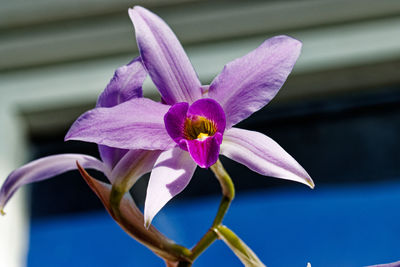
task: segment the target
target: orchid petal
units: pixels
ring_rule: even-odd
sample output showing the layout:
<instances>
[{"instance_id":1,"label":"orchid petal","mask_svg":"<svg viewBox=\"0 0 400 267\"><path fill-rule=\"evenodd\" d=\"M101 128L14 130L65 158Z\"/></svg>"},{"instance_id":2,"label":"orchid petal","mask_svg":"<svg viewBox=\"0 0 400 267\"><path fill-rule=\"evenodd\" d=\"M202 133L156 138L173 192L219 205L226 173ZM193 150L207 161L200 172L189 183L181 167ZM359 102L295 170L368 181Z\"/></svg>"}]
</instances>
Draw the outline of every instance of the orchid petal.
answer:
<instances>
[{"instance_id":1,"label":"orchid petal","mask_svg":"<svg viewBox=\"0 0 400 267\"><path fill-rule=\"evenodd\" d=\"M142 86L147 74L146 70L143 65L140 57L137 57L128 64L124 66L118 68L115 72L113 77L110 81L105 89L99 97L97 103L97 107L112 107L129 100L135 98L142 97Z\"/></svg>"},{"instance_id":2,"label":"orchid petal","mask_svg":"<svg viewBox=\"0 0 400 267\"><path fill-rule=\"evenodd\" d=\"M47 179L68 171L76 169L76 161L79 161L83 166L104 172L104 166L102 162L93 157L80 154L62 154L58 155L50 156L35 160L13 171L7 178L0 191L0 210L4 209L3 208L16 191L23 185Z\"/></svg>"},{"instance_id":3,"label":"orchid petal","mask_svg":"<svg viewBox=\"0 0 400 267\"><path fill-rule=\"evenodd\" d=\"M314 184L307 172L301 167L299 163L274 141L270 138L260 133L236 128L232 128L225 132L223 141L221 145L221 153L231 159L243 164L252 170L263 175L296 181L307 185L313 188Z\"/></svg>"},{"instance_id":4,"label":"orchid petal","mask_svg":"<svg viewBox=\"0 0 400 267\"><path fill-rule=\"evenodd\" d=\"M184 102L173 105L166 114L164 118L165 126L168 133L175 142L183 149L189 152L194 161L202 168L207 168L214 164L217 160L219 155L219 149L222 139L222 135L225 129L225 115L221 106L214 100L207 98L209 99L200 99L196 101L189 107L188 103Z\"/></svg>"},{"instance_id":5,"label":"orchid petal","mask_svg":"<svg viewBox=\"0 0 400 267\"><path fill-rule=\"evenodd\" d=\"M182 191L187 186L191 179L196 168L196 163L191 158L188 152L187 152L177 147L176 148L163 152L158 159L151 174L148 186L144 209L145 225L149 226L154 217L167 202Z\"/></svg>"},{"instance_id":6,"label":"orchid petal","mask_svg":"<svg viewBox=\"0 0 400 267\"><path fill-rule=\"evenodd\" d=\"M97 195L109 213L120 226L123 229L133 238L146 246L162 257L172 260L177 260L176 256L166 249L174 245L173 243L152 226L148 229L145 228L143 224L144 219L143 215L134 202L130 194L125 194L121 201L118 212L118 214L114 213L110 205L110 201L111 185L99 181L90 176L85 170L84 168L77 163L80 173L89 186Z\"/></svg>"},{"instance_id":7,"label":"orchid petal","mask_svg":"<svg viewBox=\"0 0 400 267\"><path fill-rule=\"evenodd\" d=\"M218 101L225 111L227 120L227 129L244 119L267 104L277 93L285 81L292 69L300 53L301 47L301 42L288 36L277 36L267 40L256 49L248 54L229 63L225 66L223 70L214 80L210 86L208 96Z\"/></svg>"},{"instance_id":8,"label":"orchid petal","mask_svg":"<svg viewBox=\"0 0 400 267\"><path fill-rule=\"evenodd\" d=\"M171 138L177 143L179 144L180 140L184 139L184 125L187 117L187 113L189 106L189 104L185 102L181 102L176 104L172 106L171 107L165 115L164 117L164 121L166 130Z\"/></svg>"},{"instance_id":9,"label":"orchid petal","mask_svg":"<svg viewBox=\"0 0 400 267\"><path fill-rule=\"evenodd\" d=\"M153 13L141 7L137 6L133 9L129 9L129 14L135 28L137 42L143 62L151 77L154 83L160 92L163 99L167 104L172 104L180 102L185 102L192 103L196 100L201 98L201 85L196 73L183 48L173 32L163 20Z\"/></svg>"},{"instance_id":10,"label":"orchid petal","mask_svg":"<svg viewBox=\"0 0 400 267\"><path fill-rule=\"evenodd\" d=\"M96 108L85 113L78 118L71 127L64 140L78 140L95 143L117 148L132 149L164 150L175 146L165 129L163 118L165 113L169 110L169 106L161 104L145 98L136 98L111 108Z\"/></svg>"},{"instance_id":11,"label":"orchid petal","mask_svg":"<svg viewBox=\"0 0 400 267\"><path fill-rule=\"evenodd\" d=\"M189 129L185 128L188 121L196 125L196 121L207 121L207 126L198 126L200 130L205 134L213 135L216 132L223 134L225 127L225 115L221 106L214 100L209 98L207 99L200 99L196 101L189 107L189 104L185 102L178 103L173 105L166 114L164 118L165 126L168 133L177 144L180 144L182 139L197 138L196 130L191 134L187 133L193 131L190 129L197 126L189 126ZM187 136L193 134L195 136Z\"/></svg>"},{"instance_id":12,"label":"orchid petal","mask_svg":"<svg viewBox=\"0 0 400 267\"><path fill-rule=\"evenodd\" d=\"M193 160L202 168L208 168L215 163L218 159L219 154L220 150L220 146L222 139L222 134L217 132L214 136L207 137L203 140L197 140L199 139L191 140L183 140L186 142L188 151Z\"/></svg>"},{"instance_id":13,"label":"orchid petal","mask_svg":"<svg viewBox=\"0 0 400 267\"><path fill-rule=\"evenodd\" d=\"M113 77L105 89L99 97L97 103L96 107L112 107L134 98L142 97L142 85L147 75L147 73L141 61L141 57L137 57L128 64L118 68L115 72ZM110 170L114 168L118 161L126 154L128 150L109 147L100 145L99 148L100 155L102 160Z\"/></svg>"},{"instance_id":14,"label":"orchid petal","mask_svg":"<svg viewBox=\"0 0 400 267\"><path fill-rule=\"evenodd\" d=\"M112 171L110 179L112 184L124 192L128 191L142 175L151 171L155 163L161 152L162 151L157 150L153 151L145 150L130 150L118 163Z\"/></svg>"}]
</instances>

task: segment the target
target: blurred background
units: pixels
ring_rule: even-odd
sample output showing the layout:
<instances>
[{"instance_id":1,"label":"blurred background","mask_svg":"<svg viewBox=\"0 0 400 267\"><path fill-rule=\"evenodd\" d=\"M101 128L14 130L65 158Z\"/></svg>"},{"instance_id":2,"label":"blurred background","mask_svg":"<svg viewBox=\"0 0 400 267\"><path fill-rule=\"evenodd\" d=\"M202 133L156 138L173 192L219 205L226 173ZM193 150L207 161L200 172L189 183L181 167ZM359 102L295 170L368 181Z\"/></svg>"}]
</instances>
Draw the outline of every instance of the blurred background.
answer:
<instances>
[{"instance_id":1,"label":"blurred background","mask_svg":"<svg viewBox=\"0 0 400 267\"><path fill-rule=\"evenodd\" d=\"M10 1L0 0L0 182L14 169L32 159L58 153L75 152L98 156L96 145L78 142L63 142L64 135L73 121L83 112L94 107L97 97L105 87L116 68L125 64L138 55L133 28L126 9L134 5L143 5L159 15L169 24L183 44L203 84L209 84L228 62L253 50L264 40L275 35L286 34L303 41L303 51L293 72L280 92L271 103L238 126L262 132L273 138L305 168L314 180L316 188L311 190L303 185L258 175L226 158L221 158L237 187L237 195L225 221L256 253L267 266L306 266L308 261L314 266L363 266L400 260L400 217L399 213L400 195L400 0L325 0L277 1L153 0L139 1L117 0L16 0ZM0 266L12 267L29 266L163 266L161 261L145 248L129 238L113 221L76 171L47 181L28 186L16 194L6 208L7 216L0 218ZM220 191L218 183L209 171L198 169L188 188L157 216L154 223L170 237L187 246L192 246L208 228L217 209ZM220 242L215 242L193 266L218 266L217 258L229 266L242 266L233 254ZM131 191L138 204L142 206L148 177L143 177ZM149 79L144 85L145 95L157 99L157 92Z\"/></svg>"}]
</instances>

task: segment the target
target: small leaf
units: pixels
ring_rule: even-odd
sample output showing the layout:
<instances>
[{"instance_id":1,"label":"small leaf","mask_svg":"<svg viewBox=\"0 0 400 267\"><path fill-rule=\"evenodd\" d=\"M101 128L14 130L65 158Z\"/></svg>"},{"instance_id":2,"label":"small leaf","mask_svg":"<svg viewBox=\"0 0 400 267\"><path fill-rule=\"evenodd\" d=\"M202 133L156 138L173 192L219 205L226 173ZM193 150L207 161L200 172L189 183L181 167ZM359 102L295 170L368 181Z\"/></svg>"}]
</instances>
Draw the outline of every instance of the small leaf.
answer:
<instances>
[{"instance_id":1,"label":"small leaf","mask_svg":"<svg viewBox=\"0 0 400 267\"><path fill-rule=\"evenodd\" d=\"M214 229L219 238L225 242L229 248L230 248L246 267L265 267L265 266L251 249L233 232L225 226L221 225Z\"/></svg>"}]
</instances>

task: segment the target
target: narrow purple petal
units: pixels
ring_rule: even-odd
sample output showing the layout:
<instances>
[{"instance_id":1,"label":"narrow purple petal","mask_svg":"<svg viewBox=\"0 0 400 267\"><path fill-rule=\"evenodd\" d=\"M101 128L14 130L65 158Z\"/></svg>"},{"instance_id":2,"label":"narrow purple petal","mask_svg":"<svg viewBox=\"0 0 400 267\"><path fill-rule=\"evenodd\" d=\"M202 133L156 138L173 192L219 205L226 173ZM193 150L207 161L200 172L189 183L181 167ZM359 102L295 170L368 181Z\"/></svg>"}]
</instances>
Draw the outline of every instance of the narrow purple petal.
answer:
<instances>
[{"instance_id":1,"label":"narrow purple petal","mask_svg":"<svg viewBox=\"0 0 400 267\"><path fill-rule=\"evenodd\" d=\"M165 150L175 146L175 144L171 139L165 129L163 117L170 107L145 98L136 98L111 108L96 108L85 113L78 118L71 127L64 140L78 140L95 143L117 148L130 149Z\"/></svg>"},{"instance_id":2,"label":"narrow purple petal","mask_svg":"<svg viewBox=\"0 0 400 267\"><path fill-rule=\"evenodd\" d=\"M23 185L47 179L71 170L77 169L76 163L77 161L86 168L92 168L104 172L104 166L102 162L93 157L80 154L61 154L59 155L49 156L31 162L13 171L7 178L0 190L0 209L2 209L15 192Z\"/></svg>"},{"instance_id":3,"label":"narrow purple petal","mask_svg":"<svg viewBox=\"0 0 400 267\"><path fill-rule=\"evenodd\" d=\"M229 63L225 66L223 70L214 80L210 86L208 96L216 100L222 106L225 111L227 122L227 129L244 119L267 104L275 96L286 80L300 54L301 48L301 42L288 36L277 36L267 40L256 49L248 54Z\"/></svg>"},{"instance_id":4,"label":"narrow purple petal","mask_svg":"<svg viewBox=\"0 0 400 267\"><path fill-rule=\"evenodd\" d=\"M146 70L143 65L140 57L137 57L128 64L119 68L115 71L114 75L105 89L99 97L97 103L97 107L112 107L129 100L135 98L142 97L142 86L147 74Z\"/></svg>"},{"instance_id":5,"label":"narrow purple petal","mask_svg":"<svg viewBox=\"0 0 400 267\"><path fill-rule=\"evenodd\" d=\"M313 188L314 184L307 172L301 167L299 163L274 141L270 138L260 133L236 128L232 128L226 131L221 146L221 154L222 154L246 166L252 170L263 175L285 179L296 181L307 185Z\"/></svg>"},{"instance_id":6,"label":"narrow purple petal","mask_svg":"<svg viewBox=\"0 0 400 267\"><path fill-rule=\"evenodd\" d=\"M151 171L157 159L162 152L158 150L130 150L118 163L113 170L111 174L110 180L113 185L118 187L122 186L121 190L128 191L142 175Z\"/></svg>"},{"instance_id":7,"label":"narrow purple petal","mask_svg":"<svg viewBox=\"0 0 400 267\"><path fill-rule=\"evenodd\" d=\"M199 166L203 168L207 168L214 164L218 159L219 154L220 150L220 146L222 139L222 134L218 132L213 136L208 137L203 140L197 140L199 139L191 140L186 140L188 150L192 158Z\"/></svg>"},{"instance_id":8,"label":"narrow purple petal","mask_svg":"<svg viewBox=\"0 0 400 267\"><path fill-rule=\"evenodd\" d=\"M184 189L190 181L196 168L196 164L187 152L179 148L176 148L163 152L158 159L151 174L147 190L144 212L145 224L148 227L154 217L165 204Z\"/></svg>"},{"instance_id":9,"label":"narrow purple petal","mask_svg":"<svg viewBox=\"0 0 400 267\"><path fill-rule=\"evenodd\" d=\"M196 100L201 98L201 85L196 73L183 48L175 35L169 27L163 20L153 13L141 7L137 6L133 9L129 9L129 14L135 28L137 42L143 62L151 77L160 92L162 97L167 104L174 104L180 102L185 102L192 103Z\"/></svg>"}]
</instances>

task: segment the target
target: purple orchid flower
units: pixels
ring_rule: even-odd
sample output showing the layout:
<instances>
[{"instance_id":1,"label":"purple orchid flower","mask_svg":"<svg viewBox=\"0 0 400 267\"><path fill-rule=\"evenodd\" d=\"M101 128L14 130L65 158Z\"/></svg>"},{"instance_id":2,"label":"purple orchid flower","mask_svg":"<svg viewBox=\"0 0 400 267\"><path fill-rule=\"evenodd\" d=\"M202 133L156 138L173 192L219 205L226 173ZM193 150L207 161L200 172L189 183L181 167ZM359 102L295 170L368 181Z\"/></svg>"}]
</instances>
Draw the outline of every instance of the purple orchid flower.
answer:
<instances>
[{"instance_id":1,"label":"purple orchid flower","mask_svg":"<svg viewBox=\"0 0 400 267\"><path fill-rule=\"evenodd\" d=\"M224 155L263 175L287 179L303 183L313 188L314 184L307 172L286 152L275 141L260 133L232 127L263 107L276 95L291 71L300 53L302 43L288 36L277 36L263 42L258 48L246 55L227 64L222 71L209 86L202 86L195 71L176 36L164 21L156 15L141 7L135 7L128 11L134 25L141 59L152 80L161 94L162 104L145 98L135 98L110 108L98 107L83 114L72 126L64 140L79 140L122 149L162 150L153 168L148 186L145 204L145 223L148 227L156 213L172 198L183 190L188 184L197 166L208 168L217 161L219 154Z\"/></svg>"}]
</instances>

